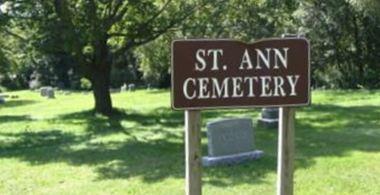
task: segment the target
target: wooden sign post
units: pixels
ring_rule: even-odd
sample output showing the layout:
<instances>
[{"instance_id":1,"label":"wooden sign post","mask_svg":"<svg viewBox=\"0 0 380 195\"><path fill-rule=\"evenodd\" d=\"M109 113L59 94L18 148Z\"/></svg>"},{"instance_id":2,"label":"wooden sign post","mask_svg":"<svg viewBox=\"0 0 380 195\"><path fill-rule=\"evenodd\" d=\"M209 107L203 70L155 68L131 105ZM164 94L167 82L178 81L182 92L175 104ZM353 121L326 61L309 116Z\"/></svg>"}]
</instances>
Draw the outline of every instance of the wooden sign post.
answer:
<instances>
[{"instance_id":1,"label":"wooden sign post","mask_svg":"<svg viewBox=\"0 0 380 195\"><path fill-rule=\"evenodd\" d=\"M201 170L201 160L202 156L201 151L201 115L200 111L196 110L186 110L185 113L185 152L186 158L185 156L186 172L186 195L200 195L202 187L201 180L202 171Z\"/></svg>"},{"instance_id":2,"label":"wooden sign post","mask_svg":"<svg viewBox=\"0 0 380 195\"><path fill-rule=\"evenodd\" d=\"M294 119L295 111L293 107L300 106L306 106L310 104L310 83L309 42L303 38L276 38L263 40L250 44L246 44L238 41L228 40L182 40L174 41L172 45L172 109L185 111L185 127L186 177L186 195L201 195L201 117L200 113L202 109L233 108L271 107L280 107L279 139L278 152L278 195L289 195L293 193L293 167L294 145Z\"/></svg>"},{"instance_id":3,"label":"wooden sign post","mask_svg":"<svg viewBox=\"0 0 380 195\"><path fill-rule=\"evenodd\" d=\"M294 158L294 128L295 112L295 108L280 107L279 112L279 117L278 140L278 160L277 167L278 165L277 172L278 170L277 177L277 195L293 195L293 180L294 166L293 162Z\"/></svg>"}]
</instances>

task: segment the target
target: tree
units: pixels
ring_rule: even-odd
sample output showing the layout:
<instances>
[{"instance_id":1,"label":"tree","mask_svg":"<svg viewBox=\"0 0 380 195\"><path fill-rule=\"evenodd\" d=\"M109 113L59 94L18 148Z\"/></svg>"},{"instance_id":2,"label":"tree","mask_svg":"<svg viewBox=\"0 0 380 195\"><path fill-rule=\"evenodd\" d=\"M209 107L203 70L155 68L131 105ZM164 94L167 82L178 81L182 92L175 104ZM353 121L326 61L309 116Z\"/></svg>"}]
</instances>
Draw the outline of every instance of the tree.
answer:
<instances>
[{"instance_id":1,"label":"tree","mask_svg":"<svg viewBox=\"0 0 380 195\"><path fill-rule=\"evenodd\" d=\"M92 84L95 103L95 110L100 113L107 115L112 114L112 103L109 90L110 82L110 73L115 59L125 57L135 48L141 45L151 42L166 32L170 29L179 25L195 12L204 6L207 2L202 0L194 1L175 1L169 0L165 1L111 0L107 1L101 0L38 0L32 2L28 0L18 0L11 3L12 8L8 15L13 17L14 21L23 22L23 26L33 27L37 29L35 37L32 39L35 46L42 50L49 40L56 44L62 44L54 49L59 53L71 56L75 59L75 63L79 66L84 76L90 80ZM51 39L55 29L59 29L59 33Z\"/></svg>"},{"instance_id":2,"label":"tree","mask_svg":"<svg viewBox=\"0 0 380 195\"><path fill-rule=\"evenodd\" d=\"M298 4L292 0L287 0L285 4L277 1L269 0L265 1L261 0L230 0L220 4L210 4L205 6L202 12L197 12L182 24L181 28L175 29L167 33L156 40L137 49L136 53L139 61L140 69L143 73L143 78L149 83L159 87L170 87L170 73L170 45L173 39L178 38L226 38L240 40L250 42L257 40L261 38L279 36L284 33L289 32L293 32L295 19L291 16Z\"/></svg>"},{"instance_id":3,"label":"tree","mask_svg":"<svg viewBox=\"0 0 380 195\"><path fill-rule=\"evenodd\" d=\"M154 41L136 49L134 53L135 53L138 60L139 67L141 72L143 73L142 77L145 81L147 83L152 86L161 88L165 88L170 87L170 72L171 46L171 42L174 36L170 33L166 33L166 34L162 36L158 39Z\"/></svg>"},{"instance_id":4,"label":"tree","mask_svg":"<svg viewBox=\"0 0 380 195\"><path fill-rule=\"evenodd\" d=\"M366 0L358 4L354 1L340 0L333 1L311 0L303 2L295 14L298 19L301 31L306 34L311 41L312 45L312 72L314 84L318 87L323 86L334 88L357 88L366 87L371 88L378 87L380 80L378 76L380 69L378 64L380 45L380 40L377 35L380 33L379 22L379 18L371 14L372 9L365 6L371 5L363 2L376 2L371 0Z\"/></svg>"}]
</instances>

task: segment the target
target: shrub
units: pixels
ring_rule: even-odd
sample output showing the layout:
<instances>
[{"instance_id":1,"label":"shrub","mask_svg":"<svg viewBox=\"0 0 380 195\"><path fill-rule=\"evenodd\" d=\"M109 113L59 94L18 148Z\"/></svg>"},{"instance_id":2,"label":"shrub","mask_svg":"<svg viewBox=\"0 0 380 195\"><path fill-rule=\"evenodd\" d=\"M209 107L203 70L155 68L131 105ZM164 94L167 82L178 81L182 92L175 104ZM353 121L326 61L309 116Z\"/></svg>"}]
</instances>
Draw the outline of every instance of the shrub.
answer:
<instances>
[{"instance_id":1,"label":"shrub","mask_svg":"<svg viewBox=\"0 0 380 195\"><path fill-rule=\"evenodd\" d=\"M80 85L81 89L86 90L90 90L92 88L92 84L91 84L90 80L89 80L86 78L81 78L80 81Z\"/></svg>"}]
</instances>

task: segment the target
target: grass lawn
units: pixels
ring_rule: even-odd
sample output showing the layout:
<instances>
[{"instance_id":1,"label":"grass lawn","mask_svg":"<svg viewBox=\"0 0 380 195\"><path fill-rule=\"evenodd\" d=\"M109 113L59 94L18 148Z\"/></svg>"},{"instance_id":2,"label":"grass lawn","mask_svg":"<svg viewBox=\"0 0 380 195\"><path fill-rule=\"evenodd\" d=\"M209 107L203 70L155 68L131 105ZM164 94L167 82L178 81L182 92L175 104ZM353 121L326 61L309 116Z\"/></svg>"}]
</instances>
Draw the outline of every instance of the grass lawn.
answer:
<instances>
[{"instance_id":1,"label":"grass lawn","mask_svg":"<svg viewBox=\"0 0 380 195\"><path fill-rule=\"evenodd\" d=\"M7 93L13 95L19 95L18 99L8 99L7 103L0 106L0 194L160 194L167 195L184 193L184 169L183 112L175 112L170 109L170 96L168 91L156 91L152 90L113 94L114 106L120 110L120 114L110 119L92 115L93 98L91 94L75 93L69 95L57 94L57 99L51 100L40 97L37 92L23 91ZM295 194L380 194L380 91L314 91L312 99L312 106L298 109L296 127ZM275 194L276 176L276 164L277 130L257 128L255 141L258 149L264 150L265 156L258 161L230 167L205 168L203 175L203 194ZM259 115L259 108L250 110L215 110L202 112L203 123L220 118L248 116L256 122ZM204 133L202 142L204 155L207 151L207 140Z\"/></svg>"}]
</instances>

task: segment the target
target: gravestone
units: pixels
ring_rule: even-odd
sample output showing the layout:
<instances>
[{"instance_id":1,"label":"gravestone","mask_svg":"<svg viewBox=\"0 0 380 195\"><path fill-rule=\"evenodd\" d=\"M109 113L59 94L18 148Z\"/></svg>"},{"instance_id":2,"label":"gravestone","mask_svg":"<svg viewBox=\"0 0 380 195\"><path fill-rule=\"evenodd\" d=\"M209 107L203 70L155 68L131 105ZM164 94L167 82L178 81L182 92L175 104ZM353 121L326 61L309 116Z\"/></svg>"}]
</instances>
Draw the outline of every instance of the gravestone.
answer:
<instances>
[{"instance_id":1,"label":"gravestone","mask_svg":"<svg viewBox=\"0 0 380 195\"><path fill-rule=\"evenodd\" d=\"M47 97L48 95L48 91L54 90L53 89L53 88L49 86L44 86L46 87L41 87L40 90L40 95L43 97Z\"/></svg>"},{"instance_id":2,"label":"gravestone","mask_svg":"<svg viewBox=\"0 0 380 195\"><path fill-rule=\"evenodd\" d=\"M53 88L48 88L50 89L47 89L46 93L46 97L49 99L54 99L55 97L55 92Z\"/></svg>"},{"instance_id":3,"label":"gravestone","mask_svg":"<svg viewBox=\"0 0 380 195\"><path fill-rule=\"evenodd\" d=\"M41 97L45 97L46 95L46 93L47 87L41 87L40 89L40 93Z\"/></svg>"},{"instance_id":4,"label":"gravestone","mask_svg":"<svg viewBox=\"0 0 380 195\"><path fill-rule=\"evenodd\" d=\"M136 88L135 84L131 83L133 84L129 84L128 86L128 90L131 91L135 91L135 86Z\"/></svg>"},{"instance_id":5,"label":"gravestone","mask_svg":"<svg viewBox=\"0 0 380 195\"><path fill-rule=\"evenodd\" d=\"M237 119L227 119L209 123L207 125L208 149L208 156L202 158L202 162L204 166L225 165L236 164L250 160L253 160L259 158L263 155L263 151L255 150L254 147L254 131L251 118L239 118Z\"/></svg>"},{"instance_id":6,"label":"gravestone","mask_svg":"<svg viewBox=\"0 0 380 195\"><path fill-rule=\"evenodd\" d=\"M127 91L128 86L125 84L124 83L121 87L121 92L123 92Z\"/></svg>"},{"instance_id":7,"label":"gravestone","mask_svg":"<svg viewBox=\"0 0 380 195\"><path fill-rule=\"evenodd\" d=\"M278 126L279 116L279 112L278 108L263 108L261 113L261 117L258 121L259 123L265 127L270 128L277 128Z\"/></svg>"}]
</instances>

